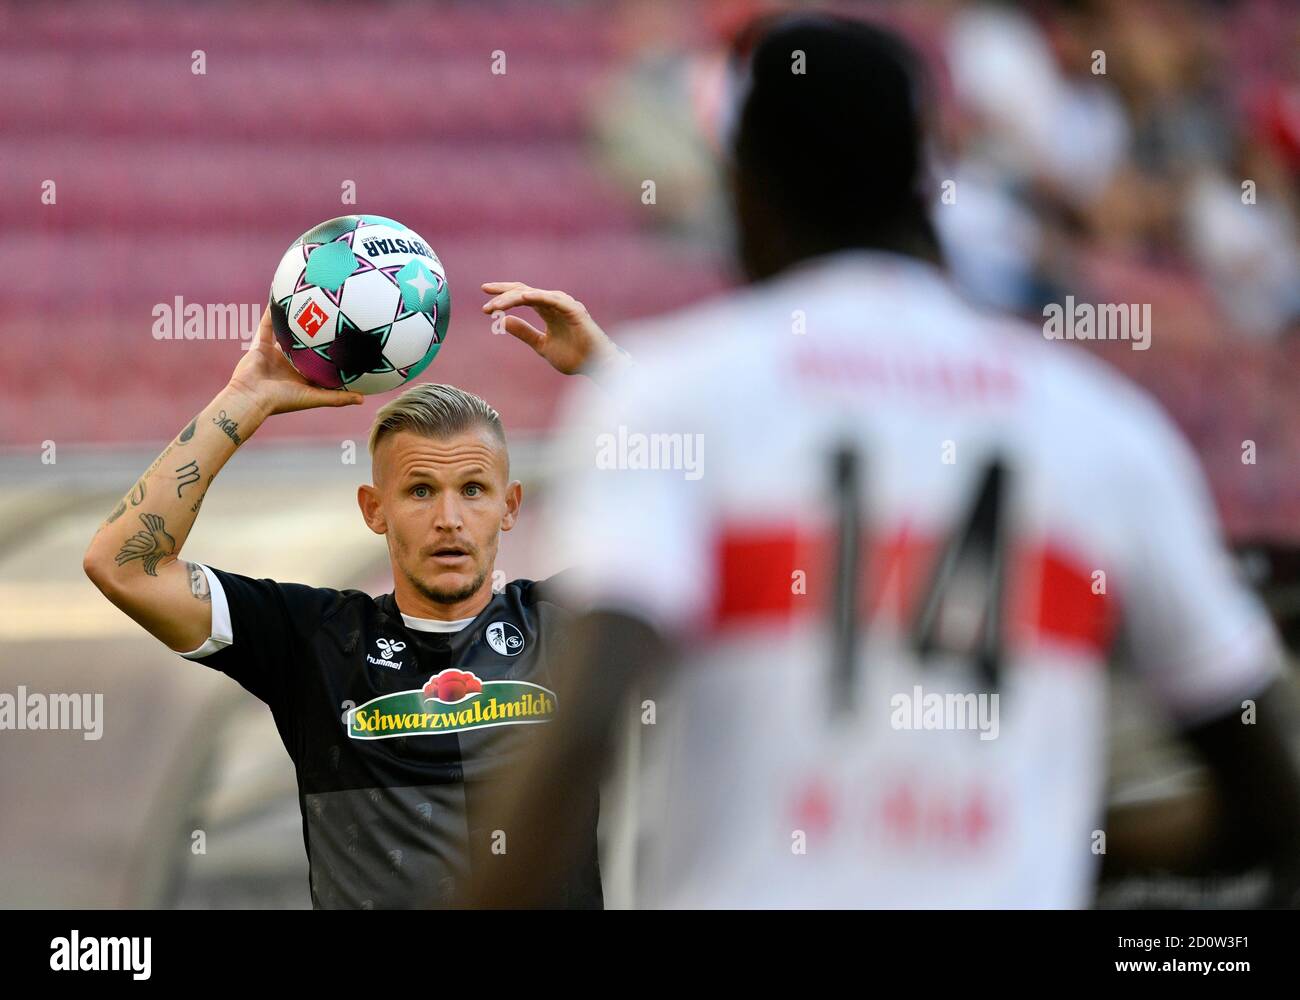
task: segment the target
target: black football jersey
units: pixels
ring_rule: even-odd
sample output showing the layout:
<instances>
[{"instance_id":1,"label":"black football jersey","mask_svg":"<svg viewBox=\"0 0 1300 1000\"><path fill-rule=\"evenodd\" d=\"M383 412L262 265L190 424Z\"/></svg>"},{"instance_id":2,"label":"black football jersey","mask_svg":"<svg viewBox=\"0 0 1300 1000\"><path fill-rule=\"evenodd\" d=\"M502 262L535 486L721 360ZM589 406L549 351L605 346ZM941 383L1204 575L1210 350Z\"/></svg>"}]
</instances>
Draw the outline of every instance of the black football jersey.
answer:
<instances>
[{"instance_id":1,"label":"black football jersey","mask_svg":"<svg viewBox=\"0 0 1300 1000\"><path fill-rule=\"evenodd\" d=\"M547 581L511 581L461 632L433 633L407 628L392 593L376 598L357 590L341 591L247 577L215 569L230 609L233 643L198 660L231 676L269 706L296 771L315 908L418 908L443 906L472 891L475 873L487 865L508 863L510 838L530 836L530 830L486 830L480 817L487 784L507 774L560 707L551 668L563 654L568 612L553 600ZM598 793L594 786L585 792L584 842L550 905L598 909L602 904L596 840Z\"/></svg>"}]
</instances>

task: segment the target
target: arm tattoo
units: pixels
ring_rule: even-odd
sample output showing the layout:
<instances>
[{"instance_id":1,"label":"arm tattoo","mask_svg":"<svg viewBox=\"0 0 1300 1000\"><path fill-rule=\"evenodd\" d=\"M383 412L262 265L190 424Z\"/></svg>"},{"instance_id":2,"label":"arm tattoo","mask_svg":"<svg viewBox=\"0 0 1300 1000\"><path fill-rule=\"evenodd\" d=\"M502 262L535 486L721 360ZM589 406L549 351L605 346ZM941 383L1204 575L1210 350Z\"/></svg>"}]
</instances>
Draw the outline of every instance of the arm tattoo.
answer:
<instances>
[{"instance_id":1,"label":"arm tattoo","mask_svg":"<svg viewBox=\"0 0 1300 1000\"><path fill-rule=\"evenodd\" d=\"M193 563L185 562L189 572L190 587L192 596L197 600L210 603L211 596L206 573L201 567Z\"/></svg>"},{"instance_id":2,"label":"arm tattoo","mask_svg":"<svg viewBox=\"0 0 1300 1000\"><path fill-rule=\"evenodd\" d=\"M129 496L131 506L137 506L143 501L145 494L145 486L142 478L135 486ZM108 517L106 523L113 523L125 512L127 504L127 500L123 499L118 506Z\"/></svg>"},{"instance_id":3,"label":"arm tattoo","mask_svg":"<svg viewBox=\"0 0 1300 1000\"><path fill-rule=\"evenodd\" d=\"M195 433L197 421L197 416L181 433L178 438L179 442L183 444L189 442Z\"/></svg>"},{"instance_id":4,"label":"arm tattoo","mask_svg":"<svg viewBox=\"0 0 1300 1000\"><path fill-rule=\"evenodd\" d=\"M162 558L172 554L176 547L175 538L165 531L164 519L159 515L151 513L143 513L138 516L145 527L125 541L116 558L117 565L122 566L133 559L140 559L146 573L151 576L157 576L157 566Z\"/></svg>"},{"instance_id":5,"label":"arm tattoo","mask_svg":"<svg viewBox=\"0 0 1300 1000\"><path fill-rule=\"evenodd\" d=\"M173 445L169 444L165 450L159 455L147 470L141 481L146 478L158 468L166 457L173 449Z\"/></svg>"},{"instance_id":6,"label":"arm tattoo","mask_svg":"<svg viewBox=\"0 0 1300 1000\"><path fill-rule=\"evenodd\" d=\"M215 424L238 446L243 443L237 432L238 427L238 423L226 416L224 409L219 411L219 415L212 418L212 422Z\"/></svg>"},{"instance_id":7,"label":"arm tattoo","mask_svg":"<svg viewBox=\"0 0 1300 1000\"><path fill-rule=\"evenodd\" d=\"M210 475L202 493L191 507L190 510L193 514L198 512L206 496L206 493L214 478L214 475Z\"/></svg>"},{"instance_id":8,"label":"arm tattoo","mask_svg":"<svg viewBox=\"0 0 1300 1000\"><path fill-rule=\"evenodd\" d=\"M200 477L196 460L191 461L176 469L178 484L176 488L178 498L180 498L184 487L199 481Z\"/></svg>"}]
</instances>

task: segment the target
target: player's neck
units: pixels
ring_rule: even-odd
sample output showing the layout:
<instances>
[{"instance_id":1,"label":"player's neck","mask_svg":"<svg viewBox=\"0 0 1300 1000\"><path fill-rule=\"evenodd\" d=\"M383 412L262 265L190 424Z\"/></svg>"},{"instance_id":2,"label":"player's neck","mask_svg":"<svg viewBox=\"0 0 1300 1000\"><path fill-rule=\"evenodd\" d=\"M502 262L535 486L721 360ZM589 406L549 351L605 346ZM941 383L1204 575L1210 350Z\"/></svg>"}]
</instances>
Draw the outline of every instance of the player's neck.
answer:
<instances>
[{"instance_id":1,"label":"player's neck","mask_svg":"<svg viewBox=\"0 0 1300 1000\"><path fill-rule=\"evenodd\" d=\"M417 590L406 580L400 576L395 580L394 598L400 612L411 617L442 621L455 621L475 617L485 608L492 598L491 576L489 575L475 593L460 601L449 603L432 600Z\"/></svg>"}]
</instances>

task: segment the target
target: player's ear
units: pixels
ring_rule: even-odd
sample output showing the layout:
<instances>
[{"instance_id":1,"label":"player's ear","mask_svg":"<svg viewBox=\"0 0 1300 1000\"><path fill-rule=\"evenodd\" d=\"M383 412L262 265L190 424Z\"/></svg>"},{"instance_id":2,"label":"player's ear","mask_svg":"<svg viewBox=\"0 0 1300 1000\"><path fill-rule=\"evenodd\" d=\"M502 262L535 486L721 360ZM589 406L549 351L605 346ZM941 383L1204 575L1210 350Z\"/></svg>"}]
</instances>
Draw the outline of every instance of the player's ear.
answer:
<instances>
[{"instance_id":1,"label":"player's ear","mask_svg":"<svg viewBox=\"0 0 1300 1000\"><path fill-rule=\"evenodd\" d=\"M505 494L506 511L502 518L501 527L502 531L508 531L514 526L522 503L522 485L520 481L512 481L507 487Z\"/></svg>"},{"instance_id":2,"label":"player's ear","mask_svg":"<svg viewBox=\"0 0 1300 1000\"><path fill-rule=\"evenodd\" d=\"M362 485L358 487L357 498L362 515L368 527L376 534L386 534L387 529L386 522L382 515L382 510L379 492L375 486L369 485Z\"/></svg>"}]
</instances>

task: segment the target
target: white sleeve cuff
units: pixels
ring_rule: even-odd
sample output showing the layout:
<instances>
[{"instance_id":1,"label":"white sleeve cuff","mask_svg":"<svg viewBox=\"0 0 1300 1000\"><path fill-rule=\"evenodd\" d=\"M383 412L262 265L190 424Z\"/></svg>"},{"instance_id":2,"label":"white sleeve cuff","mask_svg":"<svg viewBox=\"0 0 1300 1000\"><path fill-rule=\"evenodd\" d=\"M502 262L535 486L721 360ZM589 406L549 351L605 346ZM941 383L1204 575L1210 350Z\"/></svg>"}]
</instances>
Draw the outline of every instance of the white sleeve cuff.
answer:
<instances>
[{"instance_id":1,"label":"white sleeve cuff","mask_svg":"<svg viewBox=\"0 0 1300 1000\"><path fill-rule=\"evenodd\" d=\"M189 659L201 659L233 643L233 632L228 603L224 590L216 574L205 565L195 563L205 572L211 597L212 620L210 637L199 647L192 651L178 654Z\"/></svg>"}]
</instances>

